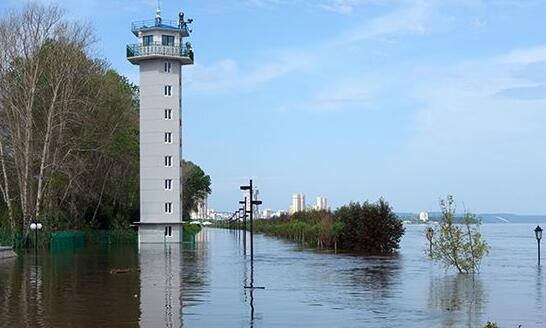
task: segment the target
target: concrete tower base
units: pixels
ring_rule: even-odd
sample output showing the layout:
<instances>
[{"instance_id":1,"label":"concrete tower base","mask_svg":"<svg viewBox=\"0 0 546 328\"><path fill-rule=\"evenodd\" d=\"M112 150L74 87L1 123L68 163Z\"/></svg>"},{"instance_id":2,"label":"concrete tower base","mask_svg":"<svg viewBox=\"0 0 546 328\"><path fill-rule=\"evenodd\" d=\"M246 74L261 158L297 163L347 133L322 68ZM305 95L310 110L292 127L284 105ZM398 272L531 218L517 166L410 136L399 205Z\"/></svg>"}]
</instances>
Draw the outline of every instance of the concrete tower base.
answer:
<instances>
[{"instance_id":1,"label":"concrete tower base","mask_svg":"<svg viewBox=\"0 0 546 328\"><path fill-rule=\"evenodd\" d=\"M139 243L161 243L176 244L182 242L182 223L140 223L138 229L139 239Z\"/></svg>"}]
</instances>

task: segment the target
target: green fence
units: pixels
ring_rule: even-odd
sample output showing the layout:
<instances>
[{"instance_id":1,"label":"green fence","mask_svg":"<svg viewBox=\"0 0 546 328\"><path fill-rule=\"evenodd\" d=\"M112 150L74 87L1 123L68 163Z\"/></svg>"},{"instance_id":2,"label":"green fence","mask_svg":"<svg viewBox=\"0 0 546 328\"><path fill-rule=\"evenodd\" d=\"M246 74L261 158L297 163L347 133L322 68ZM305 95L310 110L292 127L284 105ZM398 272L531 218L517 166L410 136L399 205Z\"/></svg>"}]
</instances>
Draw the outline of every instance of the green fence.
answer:
<instances>
[{"instance_id":1,"label":"green fence","mask_svg":"<svg viewBox=\"0 0 546 328\"><path fill-rule=\"evenodd\" d=\"M49 234L49 247L53 250L57 250L71 248L82 248L86 245L85 233L78 231L62 231Z\"/></svg>"},{"instance_id":2,"label":"green fence","mask_svg":"<svg viewBox=\"0 0 546 328\"><path fill-rule=\"evenodd\" d=\"M81 248L87 245L135 245L138 241L138 232L131 230L86 230L84 231L69 231L47 232L38 232L38 246L41 248L49 248L56 250L75 248ZM31 232L26 240L23 234L18 234L14 235L5 233L0 233L0 245L13 247L17 250L34 247L36 240L35 234ZM183 242L195 242L195 236L202 228L198 225L185 225L183 229Z\"/></svg>"},{"instance_id":3,"label":"green fence","mask_svg":"<svg viewBox=\"0 0 546 328\"><path fill-rule=\"evenodd\" d=\"M88 244L103 245L121 245L136 244L138 240L138 236L136 232L131 230L125 231L93 230L87 231L61 231L48 233L46 232L38 232L38 245L41 249L47 247L56 250L71 248L80 248L84 247ZM26 239L22 233L14 234L0 233L0 245L14 247L14 249L19 250L26 248L33 248L36 242L36 235L32 232Z\"/></svg>"}]
</instances>

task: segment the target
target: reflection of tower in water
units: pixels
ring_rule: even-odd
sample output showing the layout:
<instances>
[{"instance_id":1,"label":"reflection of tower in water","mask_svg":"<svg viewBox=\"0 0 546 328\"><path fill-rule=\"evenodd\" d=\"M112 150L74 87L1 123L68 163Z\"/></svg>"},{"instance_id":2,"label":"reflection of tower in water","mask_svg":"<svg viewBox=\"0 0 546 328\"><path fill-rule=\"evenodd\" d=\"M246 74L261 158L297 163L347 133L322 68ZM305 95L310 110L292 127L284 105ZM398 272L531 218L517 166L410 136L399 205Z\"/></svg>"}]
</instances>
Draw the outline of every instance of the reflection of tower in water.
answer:
<instances>
[{"instance_id":1,"label":"reflection of tower in water","mask_svg":"<svg viewBox=\"0 0 546 328\"><path fill-rule=\"evenodd\" d=\"M139 249L140 275L141 313L140 322L140 326L145 327L151 327L155 325L159 322L164 322L166 327L182 327L182 321L181 317L182 308L180 291L181 279L181 250L179 245L167 244L141 244Z\"/></svg>"},{"instance_id":2,"label":"reflection of tower in water","mask_svg":"<svg viewBox=\"0 0 546 328\"><path fill-rule=\"evenodd\" d=\"M173 327L173 301L172 297L173 293L172 291L173 287L172 262L172 257L171 246L165 245L165 254L164 258L166 275L165 276L165 322L167 327Z\"/></svg>"}]
</instances>

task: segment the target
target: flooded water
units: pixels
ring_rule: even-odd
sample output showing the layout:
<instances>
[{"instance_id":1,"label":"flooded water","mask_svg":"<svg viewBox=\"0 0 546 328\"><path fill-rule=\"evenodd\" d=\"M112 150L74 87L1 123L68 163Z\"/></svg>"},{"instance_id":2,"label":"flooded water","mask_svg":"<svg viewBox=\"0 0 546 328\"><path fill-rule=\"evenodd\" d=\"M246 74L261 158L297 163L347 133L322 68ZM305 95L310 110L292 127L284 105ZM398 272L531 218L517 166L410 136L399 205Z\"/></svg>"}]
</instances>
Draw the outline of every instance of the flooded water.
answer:
<instances>
[{"instance_id":1,"label":"flooded water","mask_svg":"<svg viewBox=\"0 0 546 328\"><path fill-rule=\"evenodd\" d=\"M32 253L12 260L0 262L0 327L358 327L483 327L487 321L495 321L502 327L544 327L546 319L544 274L537 265L533 225L482 225L482 231L492 248L478 276L459 275L430 263L424 252L427 244L423 234L423 226L408 226L398 255L387 257L370 257L305 250L289 242L259 235L255 236L255 259L253 271L243 253L241 232L215 229L206 229L200 233L196 244L179 246L150 245L135 247L88 248L66 252L42 253L36 259ZM266 289L247 289L252 284Z\"/></svg>"}]
</instances>

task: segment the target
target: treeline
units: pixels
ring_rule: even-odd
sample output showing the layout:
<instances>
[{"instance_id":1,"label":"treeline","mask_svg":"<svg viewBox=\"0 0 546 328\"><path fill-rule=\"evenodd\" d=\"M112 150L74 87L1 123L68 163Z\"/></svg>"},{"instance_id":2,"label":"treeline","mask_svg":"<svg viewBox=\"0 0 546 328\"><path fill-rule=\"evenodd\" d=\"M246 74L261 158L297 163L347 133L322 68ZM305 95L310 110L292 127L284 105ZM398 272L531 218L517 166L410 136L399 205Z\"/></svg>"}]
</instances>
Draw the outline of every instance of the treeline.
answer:
<instances>
[{"instance_id":1,"label":"treeline","mask_svg":"<svg viewBox=\"0 0 546 328\"><path fill-rule=\"evenodd\" d=\"M95 39L92 29L85 24L67 21L62 10L58 6L33 3L0 17L0 231L27 233L31 222L38 219L48 231L71 230L84 228L109 229L127 228L130 222L139 219L139 155L138 88L109 67L106 62L91 55ZM203 195L202 190L194 197L195 191L206 185L204 193L210 193L210 179L192 163L186 163L188 167L199 175L198 188L194 188L185 196L190 200ZM193 179L191 174L184 179ZM196 205L189 204L190 209Z\"/></svg>"},{"instance_id":2,"label":"treeline","mask_svg":"<svg viewBox=\"0 0 546 328\"><path fill-rule=\"evenodd\" d=\"M2 226L12 231L27 231L31 221L38 219L50 230L79 228L86 224L96 227L119 224L115 219L134 215L138 197L138 115L136 108L136 88L110 68L104 61L92 58L89 54L94 38L92 30L87 25L65 21L60 7L31 4L18 11L12 11L0 20L0 191L2 195ZM104 217L114 218L106 223Z\"/></svg>"},{"instance_id":3,"label":"treeline","mask_svg":"<svg viewBox=\"0 0 546 328\"><path fill-rule=\"evenodd\" d=\"M338 209L334 212L314 210L294 213L292 216L286 215L265 220L261 219L256 221L254 225L255 231L288 239L319 248L340 249L373 254L386 254L391 253L398 249L400 240L405 230L401 221L392 210L388 203L382 199L377 202L351 203ZM232 223L230 227L243 228L242 222ZM223 227L230 226L224 223Z\"/></svg>"}]
</instances>

